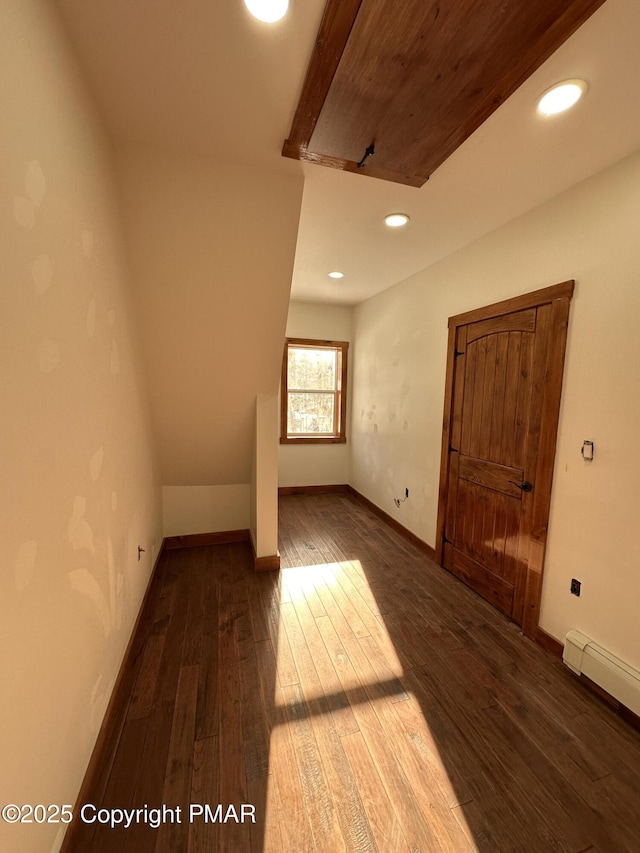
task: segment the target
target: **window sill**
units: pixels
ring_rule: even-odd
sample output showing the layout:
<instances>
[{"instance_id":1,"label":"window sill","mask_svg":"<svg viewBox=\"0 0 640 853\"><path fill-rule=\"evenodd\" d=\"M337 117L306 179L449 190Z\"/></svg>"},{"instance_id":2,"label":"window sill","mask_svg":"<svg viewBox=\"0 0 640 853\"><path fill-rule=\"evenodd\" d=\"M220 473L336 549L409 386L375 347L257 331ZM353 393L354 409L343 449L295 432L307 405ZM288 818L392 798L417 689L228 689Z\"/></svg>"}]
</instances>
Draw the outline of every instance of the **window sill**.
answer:
<instances>
[{"instance_id":1,"label":"window sill","mask_svg":"<svg viewBox=\"0 0 640 853\"><path fill-rule=\"evenodd\" d=\"M299 437L293 438L280 436L280 444L294 444L298 445L311 444L342 444L346 443L346 436L330 437Z\"/></svg>"}]
</instances>

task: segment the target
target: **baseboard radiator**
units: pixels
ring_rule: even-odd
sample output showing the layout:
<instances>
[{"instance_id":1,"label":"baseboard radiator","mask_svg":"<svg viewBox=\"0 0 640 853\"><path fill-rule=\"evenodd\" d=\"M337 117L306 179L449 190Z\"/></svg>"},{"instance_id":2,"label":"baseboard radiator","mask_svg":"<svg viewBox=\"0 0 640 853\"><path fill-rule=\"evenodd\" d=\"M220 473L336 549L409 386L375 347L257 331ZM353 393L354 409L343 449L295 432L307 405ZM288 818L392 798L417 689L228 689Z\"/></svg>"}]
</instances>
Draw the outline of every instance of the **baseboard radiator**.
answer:
<instances>
[{"instance_id":1,"label":"baseboard radiator","mask_svg":"<svg viewBox=\"0 0 640 853\"><path fill-rule=\"evenodd\" d=\"M563 661L574 673L586 676L636 714L640 716L640 673L577 630L571 630L566 636L563 654Z\"/></svg>"}]
</instances>

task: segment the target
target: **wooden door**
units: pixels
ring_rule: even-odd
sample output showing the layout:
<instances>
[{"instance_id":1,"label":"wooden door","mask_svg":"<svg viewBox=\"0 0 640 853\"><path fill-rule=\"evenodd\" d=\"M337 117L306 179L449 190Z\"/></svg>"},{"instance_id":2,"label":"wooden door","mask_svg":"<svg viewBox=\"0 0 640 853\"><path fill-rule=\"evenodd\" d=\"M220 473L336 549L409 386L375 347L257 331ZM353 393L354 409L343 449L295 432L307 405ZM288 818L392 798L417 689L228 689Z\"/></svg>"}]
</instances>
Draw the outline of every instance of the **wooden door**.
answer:
<instances>
[{"instance_id":1,"label":"wooden door","mask_svg":"<svg viewBox=\"0 0 640 853\"><path fill-rule=\"evenodd\" d=\"M439 523L439 562L524 628L526 635L533 636L537 626L563 368L569 304L574 282L569 282L451 318L443 442Z\"/></svg>"}]
</instances>

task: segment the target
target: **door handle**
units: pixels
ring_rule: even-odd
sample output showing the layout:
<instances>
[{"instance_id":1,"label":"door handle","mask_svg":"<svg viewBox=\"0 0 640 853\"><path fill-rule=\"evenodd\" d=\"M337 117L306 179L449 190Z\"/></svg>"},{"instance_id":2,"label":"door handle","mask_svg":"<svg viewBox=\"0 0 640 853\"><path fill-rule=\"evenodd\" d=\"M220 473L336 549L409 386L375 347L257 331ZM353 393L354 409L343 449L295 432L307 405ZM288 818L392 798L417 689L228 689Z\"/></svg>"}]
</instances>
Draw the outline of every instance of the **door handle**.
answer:
<instances>
[{"instance_id":1,"label":"door handle","mask_svg":"<svg viewBox=\"0 0 640 853\"><path fill-rule=\"evenodd\" d=\"M514 485L520 489L524 492L528 493L532 491L533 487L531 483L525 480L523 483L517 483L513 481L508 481L509 483Z\"/></svg>"}]
</instances>

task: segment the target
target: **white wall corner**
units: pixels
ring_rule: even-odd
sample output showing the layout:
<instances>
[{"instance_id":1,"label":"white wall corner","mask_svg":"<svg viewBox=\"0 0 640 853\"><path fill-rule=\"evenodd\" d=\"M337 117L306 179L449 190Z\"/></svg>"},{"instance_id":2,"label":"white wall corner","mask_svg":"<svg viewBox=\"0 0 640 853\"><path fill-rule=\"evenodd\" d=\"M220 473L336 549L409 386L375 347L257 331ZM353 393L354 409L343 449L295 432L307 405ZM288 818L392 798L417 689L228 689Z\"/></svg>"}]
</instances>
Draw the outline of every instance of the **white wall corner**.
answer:
<instances>
[{"instance_id":1,"label":"white wall corner","mask_svg":"<svg viewBox=\"0 0 640 853\"><path fill-rule=\"evenodd\" d=\"M252 484L251 531L256 557L275 556L278 551L278 393L273 394L258 394L256 398L256 411L254 457L254 474Z\"/></svg>"}]
</instances>

